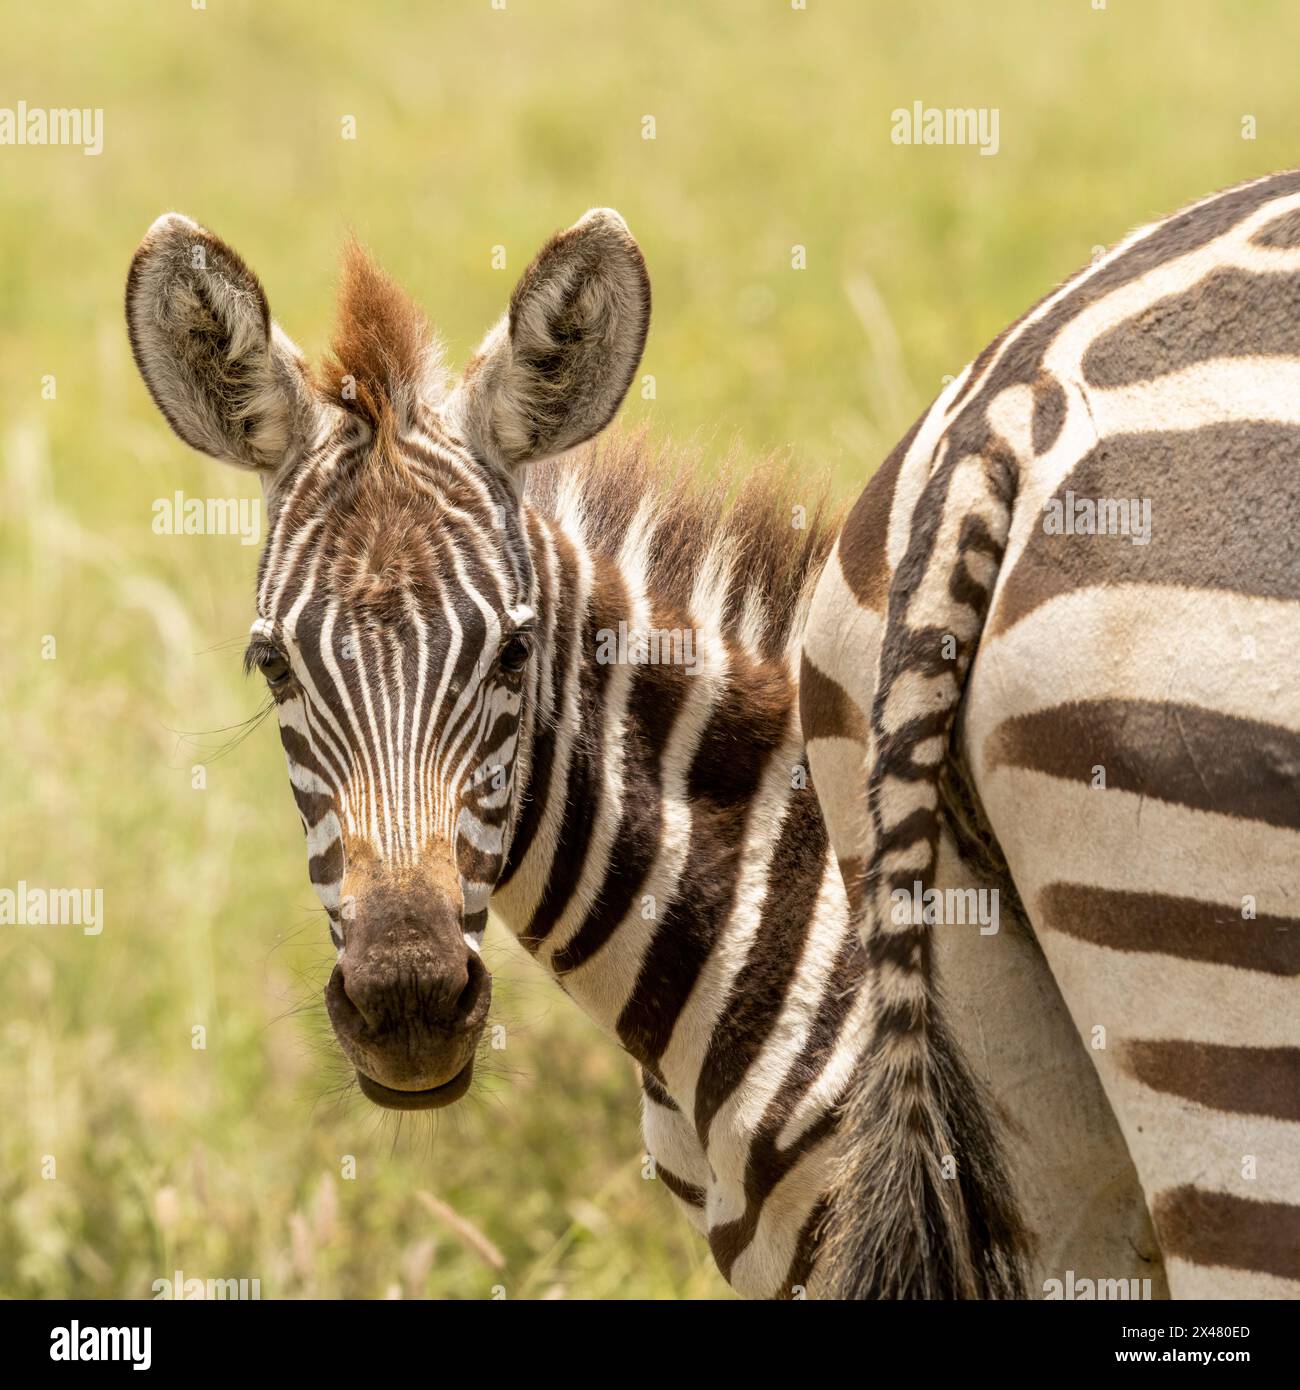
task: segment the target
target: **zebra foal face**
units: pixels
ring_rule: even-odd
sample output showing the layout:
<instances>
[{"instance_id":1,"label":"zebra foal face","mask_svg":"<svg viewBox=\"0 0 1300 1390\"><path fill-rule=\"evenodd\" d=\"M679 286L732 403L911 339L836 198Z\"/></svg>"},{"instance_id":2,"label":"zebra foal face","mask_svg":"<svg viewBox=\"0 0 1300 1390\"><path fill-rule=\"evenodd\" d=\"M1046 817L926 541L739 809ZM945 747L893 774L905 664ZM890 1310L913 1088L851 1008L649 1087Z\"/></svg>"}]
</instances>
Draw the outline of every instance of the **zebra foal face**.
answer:
<instances>
[{"instance_id":1,"label":"zebra foal face","mask_svg":"<svg viewBox=\"0 0 1300 1390\"><path fill-rule=\"evenodd\" d=\"M246 665L261 672L275 700L292 789L307 834L309 873L329 917L338 958L326 991L328 1016L365 1092L379 1103L402 1108L447 1103L469 1086L476 1040L487 1016L491 984L479 954L491 891L502 869L513 808L520 725L535 636L528 553L507 554L519 540L517 511L471 461L462 460L434 495L421 490L419 466L386 456L396 443L365 444L354 480L336 465L307 503L298 491L284 499L268 540ZM430 410L411 449L452 458L455 447ZM310 561L291 563L296 537L319 533Z\"/></svg>"},{"instance_id":2,"label":"zebra foal face","mask_svg":"<svg viewBox=\"0 0 1300 1390\"><path fill-rule=\"evenodd\" d=\"M435 341L418 309L354 246L347 254L332 356L314 375L272 318L261 285L230 247L189 219L171 213L154 224L135 255L127 285L127 318L135 360L155 402L180 437L195 448L260 475L270 518L245 666L264 677L276 706L291 786L306 831L310 878L327 912L338 959L324 994L332 1026L365 1094L391 1109L447 1105L467 1090L492 991L479 951L492 891L507 861L527 769L528 713L546 630L529 521L520 501L521 470L591 438L613 417L639 360L649 321L649 286L639 249L618 214L597 209L546 244L522 277L503 316L455 383L443 376Z\"/></svg>"}]
</instances>

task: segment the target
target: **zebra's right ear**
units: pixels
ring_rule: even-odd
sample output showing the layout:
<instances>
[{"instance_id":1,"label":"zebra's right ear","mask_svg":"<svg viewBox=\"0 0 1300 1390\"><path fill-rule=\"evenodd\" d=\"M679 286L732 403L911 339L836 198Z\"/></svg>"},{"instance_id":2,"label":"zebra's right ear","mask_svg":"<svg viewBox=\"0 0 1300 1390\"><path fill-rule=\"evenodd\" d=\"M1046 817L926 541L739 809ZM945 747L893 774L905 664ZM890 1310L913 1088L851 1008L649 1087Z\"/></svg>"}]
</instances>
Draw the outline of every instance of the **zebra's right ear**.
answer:
<instances>
[{"instance_id":1,"label":"zebra's right ear","mask_svg":"<svg viewBox=\"0 0 1300 1390\"><path fill-rule=\"evenodd\" d=\"M263 287L231 247L190 219L172 212L156 220L133 257L126 288L126 317L135 362L157 406L179 437L192 447L234 465L259 470L277 469L296 451L310 443L323 410L296 347L272 320Z\"/></svg>"}]
</instances>

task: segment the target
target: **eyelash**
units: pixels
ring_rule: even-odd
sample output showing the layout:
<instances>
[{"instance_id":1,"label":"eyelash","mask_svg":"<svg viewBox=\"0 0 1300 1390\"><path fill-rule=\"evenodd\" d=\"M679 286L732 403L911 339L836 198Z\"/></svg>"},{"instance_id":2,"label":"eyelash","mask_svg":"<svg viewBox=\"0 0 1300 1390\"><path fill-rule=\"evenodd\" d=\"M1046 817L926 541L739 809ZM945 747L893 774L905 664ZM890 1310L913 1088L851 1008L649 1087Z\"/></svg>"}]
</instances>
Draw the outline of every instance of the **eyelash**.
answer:
<instances>
[{"instance_id":1,"label":"eyelash","mask_svg":"<svg viewBox=\"0 0 1300 1390\"><path fill-rule=\"evenodd\" d=\"M250 644L245 653L244 662L245 674L251 674L255 668L260 671L272 690L280 688L287 682L291 674L291 667L285 654L272 643L261 641ZM285 670L274 679L267 675L266 668L278 662L283 664Z\"/></svg>"}]
</instances>

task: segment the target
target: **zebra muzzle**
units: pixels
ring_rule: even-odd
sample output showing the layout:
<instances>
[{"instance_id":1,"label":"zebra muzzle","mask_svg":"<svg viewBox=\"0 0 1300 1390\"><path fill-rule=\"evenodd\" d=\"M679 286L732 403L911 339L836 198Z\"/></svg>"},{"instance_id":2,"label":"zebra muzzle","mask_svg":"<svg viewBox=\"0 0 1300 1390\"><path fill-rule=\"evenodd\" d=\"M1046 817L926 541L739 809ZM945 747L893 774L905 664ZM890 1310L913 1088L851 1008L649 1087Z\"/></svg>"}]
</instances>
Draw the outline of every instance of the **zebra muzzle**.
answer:
<instances>
[{"instance_id":1,"label":"zebra muzzle","mask_svg":"<svg viewBox=\"0 0 1300 1390\"><path fill-rule=\"evenodd\" d=\"M345 931L345 943L325 990L326 1005L340 1047L357 1072L361 1091L377 1104L400 1109L432 1108L452 1103L465 1093L472 1079L474 1058L490 1004L491 978L478 953L469 948L462 930L458 904L419 902L418 910L392 893L381 893L362 904Z\"/></svg>"}]
</instances>

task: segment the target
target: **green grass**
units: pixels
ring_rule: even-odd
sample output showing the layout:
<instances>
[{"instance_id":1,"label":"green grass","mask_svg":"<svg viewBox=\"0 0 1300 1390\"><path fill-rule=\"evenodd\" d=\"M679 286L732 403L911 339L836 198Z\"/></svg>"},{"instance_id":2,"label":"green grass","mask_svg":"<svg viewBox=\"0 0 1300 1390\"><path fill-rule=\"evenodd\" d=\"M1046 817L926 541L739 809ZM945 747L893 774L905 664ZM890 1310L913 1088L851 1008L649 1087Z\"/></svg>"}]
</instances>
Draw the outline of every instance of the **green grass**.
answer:
<instances>
[{"instance_id":1,"label":"green grass","mask_svg":"<svg viewBox=\"0 0 1300 1390\"><path fill-rule=\"evenodd\" d=\"M653 401L634 396L623 418L698 444L705 457L788 449L812 481L852 494L943 381L1041 293L1134 225L1214 188L1296 162L1295 7L1196 3L887 3L767 0L639 5L470 0L379 6L172 2L6 6L0 104L103 106L106 150L0 148L0 882L102 887L108 924L97 938L66 928L0 926L0 1294L138 1296L172 1273L260 1278L263 1296L546 1297L705 1297L726 1291L665 1192L643 1179L631 1068L502 937L489 940L508 1041L472 1101L434 1121L400 1126L346 1093L318 1000L332 954L306 878L302 841L272 727L216 755L260 701L237 671L257 554L231 540L153 535L151 503L174 492L255 495L253 482L187 453L156 415L133 371L120 318L124 268L142 232L161 210L186 210L235 244L262 277L281 323L311 352L325 343L338 246L353 227L426 305L459 362L503 305L515 276L544 237L596 203L619 207L644 245L655 286L655 316L644 369L657 379ZM890 111L914 102L1000 108L1001 152L891 145ZM807 247L807 270L790 269L793 245ZM487 1239L464 1236L440 1202Z\"/></svg>"}]
</instances>

